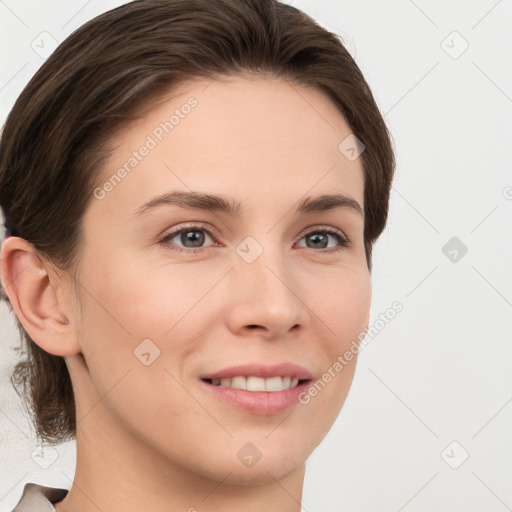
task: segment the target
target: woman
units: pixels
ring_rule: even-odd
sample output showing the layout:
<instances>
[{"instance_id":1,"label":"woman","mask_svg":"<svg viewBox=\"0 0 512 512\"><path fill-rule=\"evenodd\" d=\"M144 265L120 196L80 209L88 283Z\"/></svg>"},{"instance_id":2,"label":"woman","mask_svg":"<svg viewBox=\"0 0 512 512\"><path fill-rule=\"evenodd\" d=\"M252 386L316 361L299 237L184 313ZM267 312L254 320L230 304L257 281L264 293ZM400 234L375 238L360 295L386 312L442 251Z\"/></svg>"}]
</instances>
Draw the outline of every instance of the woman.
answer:
<instances>
[{"instance_id":1,"label":"woman","mask_svg":"<svg viewBox=\"0 0 512 512\"><path fill-rule=\"evenodd\" d=\"M27 360L16 368L12 379L19 389L26 382L26 398L39 439L51 445L76 438L77 464L74 482L69 490L27 483L15 511L54 510L61 512L164 510L300 510L306 460L332 426L347 396L355 370L358 346L368 325L371 297L371 250L386 223L394 160L390 136L365 79L340 40L295 8L272 0L148 0L131 2L92 19L66 39L48 59L20 95L6 122L0 148L0 201L7 229L1 256L1 280L26 344Z\"/></svg>"}]
</instances>

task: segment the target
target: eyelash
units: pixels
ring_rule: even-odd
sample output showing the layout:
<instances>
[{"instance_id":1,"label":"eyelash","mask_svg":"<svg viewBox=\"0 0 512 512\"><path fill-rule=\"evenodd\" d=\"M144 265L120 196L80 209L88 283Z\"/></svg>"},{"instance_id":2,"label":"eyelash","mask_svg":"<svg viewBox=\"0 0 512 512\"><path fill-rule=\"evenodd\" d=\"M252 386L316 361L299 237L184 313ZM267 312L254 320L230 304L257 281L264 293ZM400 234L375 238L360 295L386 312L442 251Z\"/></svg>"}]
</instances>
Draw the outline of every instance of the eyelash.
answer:
<instances>
[{"instance_id":1,"label":"eyelash","mask_svg":"<svg viewBox=\"0 0 512 512\"><path fill-rule=\"evenodd\" d=\"M189 231L204 231L213 239L215 238L211 230L206 225L200 224L196 224L181 228L165 235L164 237L159 240L159 243L169 248L178 252L195 253L203 251L206 247L192 248L177 248L168 242L173 238L181 233ZM336 252L342 250L348 246L350 242L347 237L341 234L338 230L327 226L325 227L316 228L304 234L300 240L311 234L318 233L327 233L333 235L338 241L341 247L337 248L322 249L314 252L329 253Z\"/></svg>"}]
</instances>

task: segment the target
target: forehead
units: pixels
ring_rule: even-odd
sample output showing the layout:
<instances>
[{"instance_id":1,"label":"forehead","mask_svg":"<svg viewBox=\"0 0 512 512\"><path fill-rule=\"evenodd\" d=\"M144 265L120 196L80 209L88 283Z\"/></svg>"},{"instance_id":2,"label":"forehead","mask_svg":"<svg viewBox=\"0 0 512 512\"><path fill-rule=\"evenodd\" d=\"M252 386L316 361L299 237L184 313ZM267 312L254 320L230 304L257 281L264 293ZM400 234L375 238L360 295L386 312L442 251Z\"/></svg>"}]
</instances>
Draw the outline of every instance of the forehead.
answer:
<instances>
[{"instance_id":1,"label":"forehead","mask_svg":"<svg viewBox=\"0 0 512 512\"><path fill-rule=\"evenodd\" d=\"M145 115L122 130L114 140L115 148L102 176L104 182L123 168L122 179L114 185L106 198L112 205L122 196L123 202L133 204L149 197L156 192L172 190L205 190L224 195L227 189L230 196L249 202L254 201L263 193L283 204L291 196L299 200L301 196L340 192L347 192L362 205L364 188L363 168L361 158L351 161L339 149L340 144L351 133L351 129L335 104L323 93L317 89L274 79L244 77L215 80L197 80L183 83L161 98Z\"/></svg>"}]
</instances>

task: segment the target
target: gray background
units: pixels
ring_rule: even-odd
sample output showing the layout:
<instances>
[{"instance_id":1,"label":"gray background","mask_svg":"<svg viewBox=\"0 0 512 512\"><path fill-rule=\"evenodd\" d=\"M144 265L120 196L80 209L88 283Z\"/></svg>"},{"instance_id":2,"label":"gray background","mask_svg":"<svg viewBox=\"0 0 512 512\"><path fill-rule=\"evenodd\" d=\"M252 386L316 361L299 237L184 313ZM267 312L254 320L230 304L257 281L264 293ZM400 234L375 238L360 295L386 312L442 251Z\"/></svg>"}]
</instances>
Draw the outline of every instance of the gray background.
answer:
<instances>
[{"instance_id":1,"label":"gray background","mask_svg":"<svg viewBox=\"0 0 512 512\"><path fill-rule=\"evenodd\" d=\"M374 250L372 323L397 300L404 309L362 349L351 392L333 429L308 460L302 508L307 511L476 511L499 512L512 509L512 359L511 336L512 283L511 270L512 240L512 70L512 0L451 1L296 0L290 3L314 17L320 24L341 36L365 75L394 137L398 166L392 193L389 226ZM41 64L53 38L59 42L90 18L125 2L119 1L80 0L52 2L0 0L0 119L2 125L16 97ZM9 511L19 499L25 481L69 489L74 475L75 444L65 443L46 453L42 467L31 428L8 381L19 339L6 305L0 305L0 436L0 510Z\"/></svg>"}]
</instances>

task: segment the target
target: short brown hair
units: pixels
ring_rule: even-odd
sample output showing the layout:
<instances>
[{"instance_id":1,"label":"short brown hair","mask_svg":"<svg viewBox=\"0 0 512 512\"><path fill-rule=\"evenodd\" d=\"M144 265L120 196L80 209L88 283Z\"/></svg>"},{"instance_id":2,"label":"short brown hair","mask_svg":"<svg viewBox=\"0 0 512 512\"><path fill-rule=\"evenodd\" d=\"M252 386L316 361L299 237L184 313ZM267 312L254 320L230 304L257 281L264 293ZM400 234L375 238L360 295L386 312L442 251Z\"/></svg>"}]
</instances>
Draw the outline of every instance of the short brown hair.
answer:
<instances>
[{"instance_id":1,"label":"short brown hair","mask_svg":"<svg viewBox=\"0 0 512 512\"><path fill-rule=\"evenodd\" d=\"M247 72L272 77L315 88L328 96L340 110L354 134L366 146L361 156L364 168L364 242L368 267L371 271L372 246L383 230L387 220L389 195L395 164L391 138L368 85L358 67L338 36L324 29L302 11L276 0L136 0L109 11L89 21L70 35L45 62L21 93L7 119L0 143L0 206L14 233L30 242L38 253L62 269L72 272L78 260L81 237L81 223L103 164L110 153L109 142L117 129L143 113L149 101L190 79L239 76ZM21 338L25 341L26 358L15 365L10 381L28 403L37 435L41 440L55 444L76 438L76 413L72 385L64 358L47 353L32 341L17 318Z\"/></svg>"}]
</instances>

